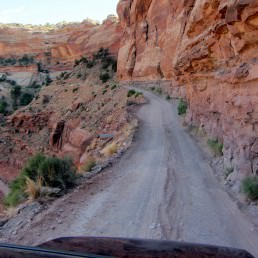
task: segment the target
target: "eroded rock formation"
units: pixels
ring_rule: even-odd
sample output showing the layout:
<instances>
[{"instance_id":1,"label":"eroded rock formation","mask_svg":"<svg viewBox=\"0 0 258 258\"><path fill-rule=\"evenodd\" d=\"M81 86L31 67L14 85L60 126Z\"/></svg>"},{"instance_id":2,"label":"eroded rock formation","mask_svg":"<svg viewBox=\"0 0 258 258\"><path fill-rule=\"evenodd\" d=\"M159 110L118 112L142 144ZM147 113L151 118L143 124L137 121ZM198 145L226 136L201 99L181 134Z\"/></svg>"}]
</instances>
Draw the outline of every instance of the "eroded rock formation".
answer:
<instances>
[{"instance_id":1,"label":"eroded rock formation","mask_svg":"<svg viewBox=\"0 0 258 258\"><path fill-rule=\"evenodd\" d=\"M251 174L258 174L258 90L257 86L258 80L258 0L186 0L182 1L166 0L120 0L117 10L120 18L124 33L119 54L118 76L121 81L144 81L157 80L166 85L168 91L187 98L190 106L187 117L188 123L200 126L206 130L211 137L218 138L224 145L225 168L234 168L234 172L231 176L232 181Z\"/></svg>"},{"instance_id":2,"label":"eroded rock formation","mask_svg":"<svg viewBox=\"0 0 258 258\"><path fill-rule=\"evenodd\" d=\"M117 18L113 16L109 16L101 25L95 24L87 20L82 23L66 25L61 28L52 31L46 32L34 28L34 29L0 27L0 57L5 58L20 58L25 54L33 57L37 62L41 62L48 68L54 70L68 68L72 67L75 59L79 58L83 55L90 55L95 52L101 47L108 48L113 55L117 56L121 35L121 29L119 24ZM29 69L20 67L20 70ZM2 70L6 70L6 67L2 67ZM8 70L13 71L13 68Z\"/></svg>"}]
</instances>

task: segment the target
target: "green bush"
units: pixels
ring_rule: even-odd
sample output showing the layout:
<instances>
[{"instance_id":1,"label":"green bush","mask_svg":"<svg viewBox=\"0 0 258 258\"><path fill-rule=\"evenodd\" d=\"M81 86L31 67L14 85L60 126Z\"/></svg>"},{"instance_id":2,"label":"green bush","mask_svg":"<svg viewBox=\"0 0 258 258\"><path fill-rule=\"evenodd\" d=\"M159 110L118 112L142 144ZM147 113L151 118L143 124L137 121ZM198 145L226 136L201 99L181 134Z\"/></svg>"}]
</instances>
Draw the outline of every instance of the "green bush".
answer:
<instances>
[{"instance_id":1,"label":"green bush","mask_svg":"<svg viewBox=\"0 0 258 258\"><path fill-rule=\"evenodd\" d=\"M95 63L93 60L88 60L87 65L88 70L89 69L93 67L94 67Z\"/></svg>"},{"instance_id":2,"label":"green bush","mask_svg":"<svg viewBox=\"0 0 258 258\"><path fill-rule=\"evenodd\" d=\"M99 75L101 76L99 77L102 82L105 83L110 79L110 75L108 73L104 73Z\"/></svg>"},{"instance_id":3,"label":"green bush","mask_svg":"<svg viewBox=\"0 0 258 258\"><path fill-rule=\"evenodd\" d=\"M179 116L186 114L188 106L186 101L182 99L181 99L178 105L178 115L181 115Z\"/></svg>"},{"instance_id":4,"label":"green bush","mask_svg":"<svg viewBox=\"0 0 258 258\"><path fill-rule=\"evenodd\" d=\"M61 159L54 157L47 157L40 165L38 169L38 173L43 179L43 184L47 186L60 188L60 189L64 190L74 185L75 181L76 174L75 173L76 171L72 161L69 158Z\"/></svg>"},{"instance_id":5,"label":"green bush","mask_svg":"<svg viewBox=\"0 0 258 258\"><path fill-rule=\"evenodd\" d=\"M10 79L6 79L6 82L13 86L17 85L16 84L16 81Z\"/></svg>"},{"instance_id":6,"label":"green bush","mask_svg":"<svg viewBox=\"0 0 258 258\"><path fill-rule=\"evenodd\" d=\"M2 114L6 114L6 109L8 105L6 101L3 99L1 99L0 102L0 113Z\"/></svg>"},{"instance_id":7,"label":"green bush","mask_svg":"<svg viewBox=\"0 0 258 258\"><path fill-rule=\"evenodd\" d=\"M138 92L138 90L135 94L135 98L138 98L139 96L143 96L143 93L142 92Z\"/></svg>"},{"instance_id":8,"label":"green bush","mask_svg":"<svg viewBox=\"0 0 258 258\"><path fill-rule=\"evenodd\" d=\"M43 186L58 188L64 190L74 185L76 177L76 171L72 161L66 158L62 159L55 157L48 157L42 154L37 154L28 160L26 164L22 170L20 175L10 184L10 192L5 199L5 204L12 207L18 204L27 199L26 188L26 177L35 182L40 178Z\"/></svg>"},{"instance_id":9,"label":"green bush","mask_svg":"<svg viewBox=\"0 0 258 258\"><path fill-rule=\"evenodd\" d=\"M113 90L117 88L117 85L115 83L113 86L112 84L111 90Z\"/></svg>"},{"instance_id":10,"label":"green bush","mask_svg":"<svg viewBox=\"0 0 258 258\"><path fill-rule=\"evenodd\" d=\"M128 98L134 96L136 93L136 91L132 89L133 90L129 90L127 94L127 96Z\"/></svg>"},{"instance_id":11,"label":"green bush","mask_svg":"<svg viewBox=\"0 0 258 258\"><path fill-rule=\"evenodd\" d=\"M156 91L160 96L162 93L162 89L161 88L157 88Z\"/></svg>"},{"instance_id":12,"label":"green bush","mask_svg":"<svg viewBox=\"0 0 258 258\"><path fill-rule=\"evenodd\" d=\"M113 60L112 64L112 68L113 72L117 72L117 61L115 60Z\"/></svg>"},{"instance_id":13,"label":"green bush","mask_svg":"<svg viewBox=\"0 0 258 258\"><path fill-rule=\"evenodd\" d=\"M14 58L9 58L7 59L0 57L0 66L14 66L17 62L18 61Z\"/></svg>"},{"instance_id":14,"label":"green bush","mask_svg":"<svg viewBox=\"0 0 258 258\"><path fill-rule=\"evenodd\" d=\"M214 154L214 155L219 156L223 156L223 144L218 141L218 139L208 139L207 143L208 145L211 149Z\"/></svg>"},{"instance_id":15,"label":"green bush","mask_svg":"<svg viewBox=\"0 0 258 258\"><path fill-rule=\"evenodd\" d=\"M6 74L2 74L0 77L0 82L2 82L6 81L7 77L7 75Z\"/></svg>"},{"instance_id":16,"label":"green bush","mask_svg":"<svg viewBox=\"0 0 258 258\"><path fill-rule=\"evenodd\" d=\"M32 94L28 93L23 93L21 96L20 100L20 104L21 106L25 106L27 105L33 100L34 96Z\"/></svg>"},{"instance_id":17,"label":"green bush","mask_svg":"<svg viewBox=\"0 0 258 258\"><path fill-rule=\"evenodd\" d=\"M9 194L5 197L4 202L5 205L9 207L14 207L18 205L20 203L26 200L25 188L26 182L25 177L23 182L23 178L19 177L10 184L10 190Z\"/></svg>"},{"instance_id":18,"label":"green bush","mask_svg":"<svg viewBox=\"0 0 258 258\"><path fill-rule=\"evenodd\" d=\"M39 73L43 71L42 65L39 61L37 64L37 70Z\"/></svg>"},{"instance_id":19,"label":"green bush","mask_svg":"<svg viewBox=\"0 0 258 258\"><path fill-rule=\"evenodd\" d=\"M167 95L166 98L167 100L171 100L171 96L169 95Z\"/></svg>"},{"instance_id":20,"label":"green bush","mask_svg":"<svg viewBox=\"0 0 258 258\"><path fill-rule=\"evenodd\" d=\"M258 176L253 176L255 177L249 177L245 178L242 182L242 189L245 194L246 194L249 199L253 200L257 200L258 198Z\"/></svg>"},{"instance_id":21,"label":"green bush","mask_svg":"<svg viewBox=\"0 0 258 258\"><path fill-rule=\"evenodd\" d=\"M15 86L13 86L10 93L11 93L11 97L14 99L17 99L21 94L21 86L17 85Z\"/></svg>"},{"instance_id":22,"label":"green bush","mask_svg":"<svg viewBox=\"0 0 258 258\"><path fill-rule=\"evenodd\" d=\"M80 58L79 63L82 63L87 64L88 63L88 59L85 57L81 57L81 60Z\"/></svg>"},{"instance_id":23,"label":"green bush","mask_svg":"<svg viewBox=\"0 0 258 258\"><path fill-rule=\"evenodd\" d=\"M231 173L232 174L234 172L234 168L232 167L227 167L224 172L225 172L225 179L227 179Z\"/></svg>"},{"instance_id":24,"label":"green bush","mask_svg":"<svg viewBox=\"0 0 258 258\"><path fill-rule=\"evenodd\" d=\"M34 58L33 56L29 56L25 54L23 57L18 60L19 64L22 66L28 66L32 64L34 64Z\"/></svg>"},{"instance_id":25,"label":"green bush","mask_svg":"<svg viewBox=\"0 0 258 258\"><path fill-rule=\"evenodd\" d=\"M50 77L49 74L47 74L45 80L46 87L47 86L49 86L52 82L53 81Z\"/></svg>"},{"instance_id":26,"label":"green bush","mask_svg":"<svg viewBox=\"0 0 258 258\"><path fill-rule=\"evenodd\" d=\"M103 89L102 91L102 95L105 95L107 93L107 89Z\"/></svg>"},{"instance_id":27,"label":"green bush","mask_svg":"<svg viewBox=\"0 0 258 258\"><path fill-rule=\"evenodd\" d=\"M80 63L80 61L79 60L75 60L74 63L74 67L78 66Z\"/></svg>"}]
</instances>

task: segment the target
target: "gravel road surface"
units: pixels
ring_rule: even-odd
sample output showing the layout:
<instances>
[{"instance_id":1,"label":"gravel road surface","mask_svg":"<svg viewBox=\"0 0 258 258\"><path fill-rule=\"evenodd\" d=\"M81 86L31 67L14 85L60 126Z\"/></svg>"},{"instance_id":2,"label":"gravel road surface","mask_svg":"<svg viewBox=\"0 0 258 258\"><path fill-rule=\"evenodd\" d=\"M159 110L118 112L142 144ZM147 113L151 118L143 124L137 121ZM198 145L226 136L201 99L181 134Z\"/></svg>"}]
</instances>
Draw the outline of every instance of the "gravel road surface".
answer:
<instances>
[{"instance_id":1,"label":"gravel road surface","mask_svg":"<svg viewBox=\"0 0 258 258\"><path fill-rule=\"evenodd\" d=\"M56 237L67 236L100 236L173 240L227 246L246 249L258 258L258 236L253 226L238 208L236 203L232 200L217 181L208 162L195 142L185 131L176 113L176 105L148 92L143 92L150 102L142 107L138 113L140 121L140 127L131 148L126 153L117 163L92 179L73 193L66 197L57 201L50 209L36 216L32 223L15 234L10 240L20 244L37 244Z\"/></svg>"}]
</instances>

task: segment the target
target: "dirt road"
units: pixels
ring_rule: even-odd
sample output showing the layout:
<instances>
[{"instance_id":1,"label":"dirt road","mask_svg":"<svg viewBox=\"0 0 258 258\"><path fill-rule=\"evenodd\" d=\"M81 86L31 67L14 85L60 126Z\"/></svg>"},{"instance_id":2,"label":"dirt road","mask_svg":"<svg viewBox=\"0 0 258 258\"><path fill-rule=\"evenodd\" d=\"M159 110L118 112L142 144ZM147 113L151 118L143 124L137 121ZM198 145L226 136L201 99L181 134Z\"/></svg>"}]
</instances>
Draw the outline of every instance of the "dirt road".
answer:
<instances>
[{"instance_id":1,"label":"dirt road","mask_svg":"<svg viewBox=\"0 0 258 258\"><path fill-rule=\"evenodd\" d=\"M236 204L229 198L215 178L208 163L193 140L183 129L176 113L175 105L146 91L145 95L151 102L142 107L138 114L141 124L133 145L117 164L92 179L77 191L62 199L58 200L52 208L41 215L37 216L27 229L17 233L16 242L22 244L36 244L59 236L108 236L175 240L244 248L258 257L258 237L252 225L238 209Z\"/></svg>"}]
</instances>

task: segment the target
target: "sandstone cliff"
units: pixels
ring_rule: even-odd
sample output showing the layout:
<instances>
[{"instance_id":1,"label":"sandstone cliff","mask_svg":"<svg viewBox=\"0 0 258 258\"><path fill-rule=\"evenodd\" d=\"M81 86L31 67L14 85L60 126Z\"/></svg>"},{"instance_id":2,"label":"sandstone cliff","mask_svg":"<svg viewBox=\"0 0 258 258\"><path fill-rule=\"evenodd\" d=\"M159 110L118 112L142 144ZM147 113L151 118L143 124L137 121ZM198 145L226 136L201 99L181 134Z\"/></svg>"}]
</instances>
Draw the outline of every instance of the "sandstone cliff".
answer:
<instances>
[{"instance_id":1,"label":"sandstone cliff","mask_svg":"<svg viewBox=\"0 0 258 258\"><path fill-rule=\"evenodd\" d=\"M258 174L258 87L258 0L185 0L181 1L167 0L120 0L117 9L124 32L118 59L118 78L122 81L143 81L158 80L170 93L184 97L188 100L190 106L187 116L187 121L191 124L200 126L208 132L212 137L217 138L224 144L224 151L225 168L234 168L234 173L230 176L233 181L249 174Z\"/></svg>"},{"instance_id":2,"label":"sandstone cliff","mask_svg":"<svg viewBox=\"0 0 258 258\"><path fill-rule=\"evenodd\" d=\"M27 29L22 27L14 27L0 26L0 58L21 58L25 54L34 58L35 61L40 62L46 67L51 70L59 70L70 69L74 62L74 60L79 58L83 55L89 55L97 51L100 47L108 48L113 55L116 56L118 51L121 35L121 29L119 24L117 18L113 16L109 16L101 25L95 24L87 20L79 24L69 24L57 29L46 32L36 28ZM7 67L0 67L0 71L5 71ZM26 68L19 67L19 70L26 70Z\"/></svg>"}]
</instances>

